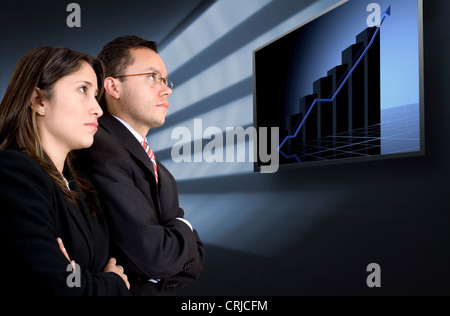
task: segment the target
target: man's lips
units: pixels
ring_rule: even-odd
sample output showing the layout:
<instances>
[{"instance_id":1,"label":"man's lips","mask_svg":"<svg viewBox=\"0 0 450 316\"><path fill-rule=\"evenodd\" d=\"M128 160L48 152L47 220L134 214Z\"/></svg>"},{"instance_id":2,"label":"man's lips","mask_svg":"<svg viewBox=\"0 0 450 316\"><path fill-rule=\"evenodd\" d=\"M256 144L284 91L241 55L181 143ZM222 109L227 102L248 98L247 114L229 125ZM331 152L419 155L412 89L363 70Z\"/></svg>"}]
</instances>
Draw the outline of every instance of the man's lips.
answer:
<instances>
[{"instance_id":1,"label":"man's lips","mask_svg":"<svg viewBox=\"0 0 450 316\"><path fill-rule=\"evenodd\" d=\"M157 107L162 107L168 109L169 107L169 103L165 103L167 102L159 104L158 103Z\"/></svg>"}]
</instances>

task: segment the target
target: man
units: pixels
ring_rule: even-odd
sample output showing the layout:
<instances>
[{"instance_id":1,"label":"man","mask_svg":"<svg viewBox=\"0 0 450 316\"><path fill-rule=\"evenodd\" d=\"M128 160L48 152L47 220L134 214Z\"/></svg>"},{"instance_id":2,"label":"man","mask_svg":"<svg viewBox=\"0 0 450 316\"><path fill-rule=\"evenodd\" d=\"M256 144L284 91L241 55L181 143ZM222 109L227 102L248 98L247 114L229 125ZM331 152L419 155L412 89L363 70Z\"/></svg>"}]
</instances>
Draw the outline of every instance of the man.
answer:
<instances>
[{"instance_id":1,"label":"man","mask_svg":"<svg viewBox=\"0 0 450 316\"><path fill-rule=\"evenodd\" d=\"M109 221L111 238L112 253L123 266L131 284L132 295L175 295L175 290L197 279L203 267L204 247L197 233L188 221L184 219L184 212L179 206L176 182L171 174L154 156L146 139L149 130L161 126L164 122L169 106L168 98L172 93L172 83L168 81L166 68L158 52L156 43L133 36L122 36L104 46L98 57L105 65L104 95L101 102L104 114L99 121L99 128L92 147L77 153L76 165L95 185L104 211Z\"/></svg>"}]
</instances>

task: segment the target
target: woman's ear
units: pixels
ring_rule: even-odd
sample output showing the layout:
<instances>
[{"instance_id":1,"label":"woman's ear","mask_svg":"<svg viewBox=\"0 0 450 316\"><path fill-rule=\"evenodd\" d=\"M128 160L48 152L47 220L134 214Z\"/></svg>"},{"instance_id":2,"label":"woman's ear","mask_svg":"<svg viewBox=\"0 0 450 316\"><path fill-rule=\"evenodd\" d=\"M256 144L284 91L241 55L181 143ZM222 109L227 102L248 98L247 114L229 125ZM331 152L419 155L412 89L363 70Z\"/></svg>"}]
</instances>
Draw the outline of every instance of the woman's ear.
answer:
<instances>
[{"instance_id":1,"label":"woman's ear","mask_svg":"<svg viewBox=\"0 0 450 316\"><path fill-rule=\"evenodd\" d=\"M44 96L42 92L39 88L36 87L33 92L30 101L30 107L31 107L33 111L35 111L37 115L44 116L45 114L46 106L44 100Z\"/></svg>"},{"instance_id":2,"label":"woman's ear","mask_svg":"<svg viewBox=\"0 0 450 316\"><path fill-rule=\"evenodd\" d=\"M107 77L104 81L104 88L105 92L115 99L119 99L120 98L120 94L118 82L115 78L109 77Z\"/></svg>"}]
</instances>

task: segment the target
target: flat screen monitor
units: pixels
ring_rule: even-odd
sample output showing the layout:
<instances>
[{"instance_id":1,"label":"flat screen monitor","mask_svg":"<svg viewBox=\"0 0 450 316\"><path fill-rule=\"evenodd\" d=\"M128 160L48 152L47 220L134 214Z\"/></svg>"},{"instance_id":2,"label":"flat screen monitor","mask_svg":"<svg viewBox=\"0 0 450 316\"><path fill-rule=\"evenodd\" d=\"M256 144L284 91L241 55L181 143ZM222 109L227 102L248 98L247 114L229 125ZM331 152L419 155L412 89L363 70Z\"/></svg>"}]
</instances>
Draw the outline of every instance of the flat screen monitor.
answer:
<instances>
[{"instance_id":1,"label":"flat screen monitor","mask_svg":"<svg viewBox=\"0 0 450 316\"><path fill-rule=\"evenodd\" d=\"M254 89L254 126L258 134L256 150L260 152L262 144L278 152L280 168L306 166L344 162L353 162L384 158L404 157L424 154L423 50L422 0L351 0L341 1L318 16L259 48L253 52ZM271 162L261 160L256 154L255 172ZM267 135L260 135L263 129Z\"/></svg>"}]
</instances>

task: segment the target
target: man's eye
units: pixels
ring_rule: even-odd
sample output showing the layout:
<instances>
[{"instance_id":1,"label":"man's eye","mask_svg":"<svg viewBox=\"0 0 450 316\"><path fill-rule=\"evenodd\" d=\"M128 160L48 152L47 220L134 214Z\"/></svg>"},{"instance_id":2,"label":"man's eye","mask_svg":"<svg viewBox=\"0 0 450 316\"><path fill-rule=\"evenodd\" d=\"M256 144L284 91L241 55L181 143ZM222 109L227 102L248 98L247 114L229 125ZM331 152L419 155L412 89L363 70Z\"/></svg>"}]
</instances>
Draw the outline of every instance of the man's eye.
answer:
<instances>
[{"instance_id":1,"label":"man's eye","mask_svg":"<svg viewBox=\"0 0 450 316\"><path fill-rule=\"evenodd\" d=\"M155 81L156 79L155 74L150 74L149 77L150 80Z\"/></svg>"}]
</instances>

